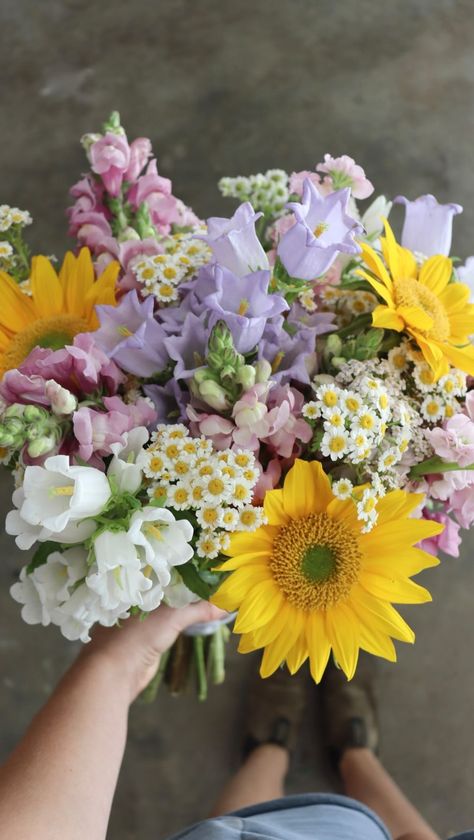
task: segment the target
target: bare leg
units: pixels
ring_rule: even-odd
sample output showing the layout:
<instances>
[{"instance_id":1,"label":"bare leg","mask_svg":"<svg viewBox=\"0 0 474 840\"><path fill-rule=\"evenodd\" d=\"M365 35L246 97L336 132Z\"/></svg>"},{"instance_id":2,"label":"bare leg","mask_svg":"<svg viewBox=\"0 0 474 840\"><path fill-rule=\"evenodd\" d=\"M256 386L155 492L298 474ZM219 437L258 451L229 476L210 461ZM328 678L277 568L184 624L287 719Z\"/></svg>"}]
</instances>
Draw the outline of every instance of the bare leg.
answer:
<instances>
[{"instance_id":1,"label":"bare leg","mask_svg":"<svg viewBox=\"0 0 474 840\"><path fill-rule=\"evenodd\" d=\"M345 794L369 806L385 823L395 839L405 836L411 840L439 840L439 836L434 832L420 814L408 800L371 750L364 748L347 748L343 754L339 766L340 773L344 784Z\"/></svg>"},{"instance_id":2,"label":"bare leg","mask_svg":"<svg viewBox=\"0 0 474 840\"><path fill-rule=\"evenodd\" d=\"M263 744L252 751L238 771L225 786L213 808L211 816L219 816L244 807L280 797L284 795L283 785L289 764L289 756L287 750L274 744Z\"/></svg>"}]
</instances>

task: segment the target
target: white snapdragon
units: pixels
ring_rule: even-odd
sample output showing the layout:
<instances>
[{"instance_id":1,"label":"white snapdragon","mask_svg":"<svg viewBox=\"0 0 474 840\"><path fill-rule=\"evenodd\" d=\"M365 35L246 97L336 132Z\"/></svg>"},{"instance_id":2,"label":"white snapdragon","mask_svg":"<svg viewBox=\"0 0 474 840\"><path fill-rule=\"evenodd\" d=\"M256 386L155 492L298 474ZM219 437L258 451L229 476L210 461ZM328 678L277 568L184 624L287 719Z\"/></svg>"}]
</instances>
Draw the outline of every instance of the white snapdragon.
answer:
<instances>
[{"instance_id":1,"label":"white snapdragon","mask_svg":"<svg viewBox=\"0 0 474 840\"><path fill-rule=\"evenodd\" d=\"M31 525L40 525L54 533L59 534L72 522L96 515L104 508L111 495L111 490L106 476L101 471L90 467L70 466L69 457L64 455L57 455L46 459L44 466L28 466L25 471L23 484L24 500L20 510L21 517Z\"/></svg>"},{"instance_id":2,"label":"white snapdragon","mask_svg":"<svg viewBox=\"0 0 474 840\"><path fill-rule=\"evenodd\" d=\"M137 462L138 458L149 438L149 433L145 427L138 427L123 434L124 444L118 443L111 444L110 448L113 454L108 470L107 475L115 478L117 489L121 492L135 493L142 484L142 471L140 466Z\"/></svg>"}]
</instances>

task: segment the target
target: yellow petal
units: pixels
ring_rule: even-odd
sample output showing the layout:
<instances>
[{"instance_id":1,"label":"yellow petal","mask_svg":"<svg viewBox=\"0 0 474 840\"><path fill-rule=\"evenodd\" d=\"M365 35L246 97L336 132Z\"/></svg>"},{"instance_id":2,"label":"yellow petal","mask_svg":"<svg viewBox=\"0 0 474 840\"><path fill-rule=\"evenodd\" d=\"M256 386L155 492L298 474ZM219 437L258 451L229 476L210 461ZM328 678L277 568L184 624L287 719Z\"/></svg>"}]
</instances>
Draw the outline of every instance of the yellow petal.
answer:
<instances>
[{"instance_id":1,"label":"yellow petal","mask_svg":"<svg viewBox=\"0 0 474 840\"><path fill-rule=\"evenodd\" d=\"M448 257L441 255L435 255L426 260L422 266L419 273L419 281L429 288L435 294L439 296L447 286L453 273L452 262Z\"/></svg>"},{"instance_id":2,"label":"yellow petal","mask_svg":"<svg viewBox=\"0 0 474 840\"><path fill-rule=\"evenodd\" d=\"M399 262L400 276L403 278L411 278L416 279L418 272L418 268L416 260L412 252L400 245L398 247Z\"/></svg>"},{"instance_id":3,"label":"yellow petal","mask_svg":"<svg viewBox=\"0 0 474 840\"><path fill-rule=\"evenodd\" d=\"M293 676L302 666L308 657L308 648L304 631L296 641L293 646L288 652L286 658L288 669Z\"/></svg>"},{"instance_id":4,"label":"yellow petal","mask_svg":"<svg viewBox=\"0 0 474 840\"><path fill-rule=\"evenodd\" d=\"M395 310L383 305L379 305L372 311L372 325L377 328L393 330L399 332L403 331L405 325L403 319L399 316Z\"/></svg>"},{"instance_id":5,"label":"yellow petal","mask_svg":"<svg viewBox=\"0 0 474 840\"><path fill-rule=\"evenodd\" d=\"M293 519L297 519L309 514L325 511L334 497L331 490L330 482L319 461L308 462L297 459L285 478L283 490L283 505L286 513Z\"/></svg>"},{"instance_id":6,"label":"yellow petal","mask_svg":"<svg viewBox=\"0 0 474 840\"><path fill-rule=\"evenodd\" d=\"M116 301L116 281L120 270L120 266L118 262L111 262L97 280L93 284L85 296L83 312L85 317L99 324L97 317L93 309L98 304L115 305ZM81 249L87 253L84 257L84 265L87 261L88 249Z\"/></svg>"},{"instance_id":7,"label":"yellow petal","mask_svg":"<svg viewBox=\"0 0 474 840\"><path fill-rule=\"evenodd\" d=\"M219 586L217 591L220 597L227 596L234 599L237 605L241 603L256 584L264 580L272 578L268 565L252 565L250 566L244 566L240 568L224 580Z\"/></svg>"},{"instance_id":8,"label":"yellow petal","mask_svg":"<svg viewBox=\"0 0 474 840\"><path fill-rule=\"evenodd\" d=\"M252 532L235 532L231 534L231 539L229 547L225 553L231 557L245 553L265 551L271 551L276 530L265 525Z\"/></svg>"},{"instance_id":9,"label":"yellow petal","mask_svg":"<svg viewBox=\"0 0 474 840\"><path fill-rule=\"evenodd\" d=\"M430 330L433 326L434 322L432 317L422 309L416 306L399 306L397 309L397 313L405 322L409 326L419 330L426 331Z\"/></svg>"},{"instance_id":10,"label":"yellow petal","mask_svg":"<svg viewBox=\"0 0 474 840\"><path fill-rule=\"evenodd\" d=\"M451 338L450 343L456 346L467 344L470 336L474 334L474 312L471 313L470 306L469 306L465 307L465 311L461 313L449 314L449 319L451 334Z\"/></svg>"},{"instance_id":11,"label":"yellow petal","mask_svg":"<svg viewBox=\"0 0 474 840\"><path fill-rule=\"evenodd\" d=\"M381 244L382 250L386 264L387 264L392 278L396 280L400 278L401 274L400 267L399 248L390 225L387 219L384 219L385 237L381 237Z\"/></svg>"},{"instance_id":12,"label":"yellow petal","mask_svg":"<svg viewBox=\"0 0 474 840\"><path fill-rule=\"evenodd\" d=\"M31 288L35 309L39 318L47 318L63 312L63 292L61 284L56 272L47 258L40 255L32 258L31 273Z\"/></svg>"},{"instance_id":13,"label":"yellow petal","mask_svg":"<svg viewBox=\"0 0 474 840\"><path fill-rule=\"evenodd\" d=\"M283 500L283 490L279 489L269 491L265 494L263 508L264 506L264 512L268 522L271 525L285 525L290 521L290 517L284 507Z\"/></svg>"},{"instance_id":14,"label":"yellow petal","mask_svg":"<svg viewBox=\"0 0 474 840\"><path fill-rule=\"evenodd\" d=\"M402 551L404 552L394 551L388 546L383 556L364 558L363 565L363 569L381 575L385 575L391 578L404 578L413 576L426 569L439 565L440 561L436 556L417 548L410 548Z\"/></svg>"},{"instance_id":15,"label":"yellow petal","mask_svg":"<svg viewBox=\"0 0 474 840\"><path fill-rule=\"evenodd\" d=\"M21 291L17 283L13 280L4 272L0 270L0 323L10 335L20 332L37 318L31 299Z\"/></svg>"},{"instance_id":16,"label":"yellow petal","mask_svg":"<svg viewBox=\"0 0 474 840\"><path fill-rule=\"evenodd\" d=\"M306 637L309 650L311 675L316 683L320 682L327 666L331 650L330 642L327 634L323 612L315 612L309 614L306 621Z\"/></svg>"},{"instance_id":17,"label":"yellow petal","mask_svg":"<svg viewBox=\"0 0 474 840\"><path fill-rule=\"evenodd\" d=\"M425 497L425 493L411 493L398 489L388 493L378 501L377 506L378 519L377 520L377 528L386 522L408 516L421 504Z\"/></svg>"},{"instance_id":18,"label":"yellow petal","mask_svg":"<svg viewBox=\"0 0 474 840\"><path fill-rule=\"evenodd\" d=\"M273 580L264 580L255 586L242 605L240 606L234 629L235 633L242 633L253 631L270 621L278 611L283 601L283 596Z\"/></svg>"},{"instance_id":19,"label":"yellow petal","mask_svg":"<svg viewBox=\"0 0 474 840\"><path fill-rule=\"evenodd\" d=\"M470 376L474 376L474 347L470 345L464 348L457 348L450 344L446 343L443 347L443 351L445 355L454 366L469 374Z\"/></svg>"},{"instance_id":20,"label":"yellow petal","mask_svg":"<svg viewBox=\"0 0 474 840\"><path fill-rule=\"evenodd\" d=\"M295 620L281 632L279 636L269 645L265 649L260 668L260 675L264 678L271 676L285 660L287 655L300 633L302 628L302 620L300 620L299 614L295 612Z\"/></svg>"},{"instance_id":21,"label":"yellow petal","mask_svg":"<svg viewBox=\"0 0 474 840\"><path fill-rule=\"evenodd\" d=\"M344 500L340 500L336 498L327 506L327 512L330 517L339 521L344 522L346 526L352 529L360 530L361 524L357 517L357 508L352 499Z\"/></svg>"},{"instance_id":22,"label":"yellow petal","mask_svg":"<svg viewBox=\"0 0 474 840\"><path fill-rule=\"evenodd\" d=\"M406 603L425 603L432 600L431 594L423 587L411 580L402 580L395 578L390 578L389 573L385 575L380 575L363 570L360 575L359 582L368 592L376 597L389 602L401 604Z\"/></svg>"},{"instance_id":23,"label":"yellow petal","mask_svg":"<svg viewBox=\"0 0 474 840\"><path fill-rule=\"evenodd\" d=\"M253 633L246 633L241 636L238 646L238 652L244 654L249 653L255 651L258 647L258 645L255 645Z\"/></svg>"},{"instance_id":24,"label":"yellow petal","mask_svg":"<svg viewBox=\"0 0 474 840\"><path fill-rule=\"evenodd\" d=\"M295 608L288 603L283 602L278 612L269 623L255 630L252 635L255 643L255 649L264 647L274 641L283 629L294 620L294 616Z\"/></svg>"},{"instance_id":25,"label":"yellow petal","mask_svg":"<svg viewBox=\"0 0 474 840\"><path fill-rule=\"evenodd\" d=\"M66 311L76 314L85 314L87 318L91 314L85 308L85 302L93 286L95 278L94 268L89 250L84 247L76 259L72 253L68 252L65 257L60 274L60 279L62 283L64 291Z\"/></svg>"},{"instance_id":26,"label":"yellow petal","mask_svg":"<svg viewBox=\"0 0 474 840\"><path fill-rule=\"evenodd\" d=\"M334 653L337 662L344 672L349 680L354 676L359 656L358 624L357 620L349 608L344 604L340 604L335 607L327 610L326 617L326 625L327 631Z\"/></svg>"},{"instance_id":27,"label":"yellow petal","mask_svg":"<svg viewBox=\"0 0 474 840\"><path fill-rule=\"evenodd\" d=\"M381 281L391 293L393 286L392 281L388 272L380 257L373 248L364 242L360 242L364 262L372 273L381 280Z\"/></svg>"},{"instance_id":28,"label":"yellow petal","mask_svg":"<svg viewBox=\"0 0 474 840\"><path fill-rule=\"evenodd\" d=\"M415 639L415 634L394 607L389 603L381 600L373 596L359 584L355 584L351 592L351 607L357 615L364 614L366 624L370 621L371 625L376 629L389 635L394 638L404 642L413 643Z\"/></svg>"},{"instance_id":29,"label":"yellow petal","mask_svg":"<svg viewBox=\"0 0 474 840\"><path fill-rule=\"evenodd\" d=\"M215 567L217 571L223 571L225 572L234 570L244 566L248 566L253 567L257 564L270 560L271 553L265 550L261 551L254 551L250 550L243 554L239 554L216 567Z\"/></svg>"},{"instance_id":30,"label":"yellow petal","mask_svg":"<svg viewBox=\"0 0 474 840\"><path fill-rule=\"evenodd\" d=\"M362 535L358 538L359 546L367 557L382 556L388 545L391 552L399 551L401 553L406 549L411 547L422 540L441 533L445 528L442 524L430 520L420 519L409 519L403 518L390 521L377 526L370 532ZM433 529L429 526L438 526Z\"/></svg>"},{"instance_id":31,"label":"yellow petal","mask_svg":"<svg viewBox=\"0 0 474 840\"><path fill-rule=\"evenodd\" d=\"M359 614L359 642L362 649L373 655L395 662L397 658L395 647L391 639L387 634L375 629L369 622L364 623L365 616Z\"/></svg>"},{"instance_id":32,"label":"yellow petal","mask_svg":"<svg viewBox=\"0 0 474 840\"><path fill-rule=\"evenodd\" d=\"M390 288L388 288L365 271L359 269L354 273L367 280L374 290L385 302L390 308L395 306L394 299Z\"/></svg>"}]
</instances>

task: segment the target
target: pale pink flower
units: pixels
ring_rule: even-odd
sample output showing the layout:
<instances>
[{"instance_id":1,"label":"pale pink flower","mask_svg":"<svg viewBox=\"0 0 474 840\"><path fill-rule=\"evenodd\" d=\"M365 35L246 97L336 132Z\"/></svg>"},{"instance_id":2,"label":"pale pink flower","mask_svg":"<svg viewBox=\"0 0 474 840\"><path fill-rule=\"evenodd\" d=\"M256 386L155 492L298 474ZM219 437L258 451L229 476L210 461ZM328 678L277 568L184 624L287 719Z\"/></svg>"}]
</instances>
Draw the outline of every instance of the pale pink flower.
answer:
<instances>
[{"instance_id":1,"label":"pale pink flower","mask_svg":"<svg viewBox=\"0 0 474 840\"><path fill-rule=\"evenodd\" d=\"M289 186L290 194L297 194L298 196L302 196L303 190L303 186L305 179L309 179L320 192L321 190L321 178L316 172L312 171L303 170L298 172L294 172L290 175Z\"/></svg>"},{"instance_id":2,"label":"pale pink flower","mask_svg":"<svg viewBox=\"0 0 474 840\"><path fill-rule=\"evenodd\" d=\"M151 141L147 138L136 138L130 145L130 158L128 167L124 177L126 181L133 182L137 179L147 162L152 153L152 148Z\"/></svg>"},{"instance_id":3,"label":"pale pink flower","mask_svg":"<svg viewBox=\"0 0 474 840\"><path fill-rule=\"evenodd\" d=\"M323 163L319 163L316 167L317 172L329 173L324 179L323 184L332 190L350 186L354 198L361 199L369 197L374 190L373 184L368 180L362 167L356 164L352 158L346 155L335 158L328 154L325 154Z\"/></svg>"},{"instance_id":4,"label":"pale pink flower","mask_svg":"<svg viewBox=\"0 0 474 840\"><path fill-rule=\"evenodd\" d=\"M232 434L235 428L235 424L231 421L216 414L209 414L196 409L191 405L187 405L186 410L187 414L191 422L190 425L191 433L195 436L203 435L212 440L214 447L219 450L226 449L230 447L232 443Z\"/></svg>"},{"instance_id":5,"label":"pale pink flower","mask_svg":"<svg viewBox=\"0 0 474 840\"><path fill-rule=\"evenodd\" d=\"M465 407L467 414L457 414L444 423L444 427L426 431L426 436L433 447L437 455L446 460L457 463L460 467L467 467L474 463L474 391L467 394Z\"/></svg>"},{"instance_id":6,"label":"pale pink flower","mask_svg":"<svg viewBox=\"0 0 474 840\"><path fill-rule=\"evenodd\" d=\"M474 521L474 493L472 487L465 487L464 489L458 490L452 493L449 499L449 509L454 515L460 526L467 529L470 528Z\"/></svg>"},{"instance_id":7,"label":"pale pink flower","mask_svg":"<svg viewBox=\"0 0 474 840\"><path fill-rule=\"evenodd\" d=\"M262 503L266 492L276 488L278 486L282 473L282 467L280 459L274 457L268 464L266 469L264 470L258 462L257 465L261 470L261 474L254 489L254 494L253 501L258 504Z\"/></svg>"},{"instance_id":8,"label":"pale pink flower","mask_svg":"<svg viewBox=\"0 0 474 840\"><path fill-rule=\"evenodd\" d=\"M308 443L312 436L312 429L300 414L304 403L304 396L299 392L287 385L274 387L270 392L267 401L268 414L266 420L268 427L268 433L261 441L266 444L279 456L283 458L289 458L293 455L297 441Z\"/></svg>"}]
</instances>

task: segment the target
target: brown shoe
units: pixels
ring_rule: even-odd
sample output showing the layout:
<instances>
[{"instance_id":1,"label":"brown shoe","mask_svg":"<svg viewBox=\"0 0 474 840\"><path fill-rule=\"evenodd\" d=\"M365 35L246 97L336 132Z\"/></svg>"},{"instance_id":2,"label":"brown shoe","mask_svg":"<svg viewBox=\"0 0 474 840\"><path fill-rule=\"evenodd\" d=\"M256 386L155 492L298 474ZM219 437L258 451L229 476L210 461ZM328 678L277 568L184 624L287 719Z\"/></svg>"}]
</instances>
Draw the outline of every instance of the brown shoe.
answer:
<instances>
[{"instance_id":1,"label":"brown shoe","mask_svg":"<svg viewBox=\"0 0 474 840\"><path fill-rule=\"evenodd\" d=\"M354 679L348 681L343 671L331 661L328 665L321 684L322 696L322 711L325 740L332 760L337 767L344 751L351 747L366 747L377 753L379 738L375 689L377 666L374 656L361 654Z\"/></svg>"},{"instance_id":2,"label":"brown shoe","mask_svg":"<svg viewBox=\"0 0 474 840\"><path fill-rule=\"evenodd\" d=\"M247 735L244 741L244 758L257 747L266 744L275 744L284 748L291 752L295 747L306 700L306 674L300 672L292 677L284 666L270 677L265 679L255 676L249 691L246 724Z\"/></svg>"}]
</instances>

